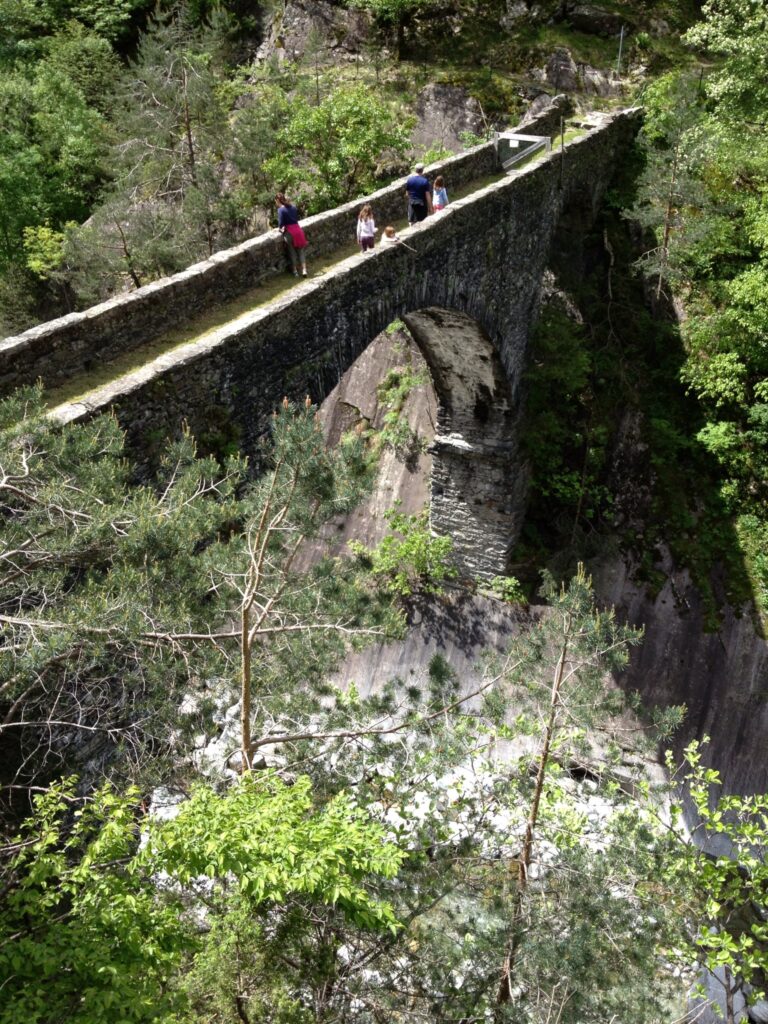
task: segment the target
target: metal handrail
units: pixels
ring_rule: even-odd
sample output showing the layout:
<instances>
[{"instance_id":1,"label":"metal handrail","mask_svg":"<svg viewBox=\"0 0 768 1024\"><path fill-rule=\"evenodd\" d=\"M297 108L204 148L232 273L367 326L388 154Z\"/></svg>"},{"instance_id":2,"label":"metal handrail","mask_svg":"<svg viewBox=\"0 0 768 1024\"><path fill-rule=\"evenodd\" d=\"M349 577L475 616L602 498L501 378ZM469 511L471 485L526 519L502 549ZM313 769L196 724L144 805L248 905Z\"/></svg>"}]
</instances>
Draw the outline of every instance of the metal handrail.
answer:
<instances>
[{"instance_id":1,"label":"metal handrail","mask_svg":"<svg viewBox=\"0 0 768 1024\"><path fill-rule=\"evenodd\" d=\"M507 132L497 134L496 139L497 153L499 153L501 165L505 172L509 172L524 159L528 158L543 149L548 153L551 149L551 140L549 136L536 136ZM510 149L520 149L515 154L505 159L501 159L501 153L502 147L505 142Z\"/></svg>"}]
</instances>

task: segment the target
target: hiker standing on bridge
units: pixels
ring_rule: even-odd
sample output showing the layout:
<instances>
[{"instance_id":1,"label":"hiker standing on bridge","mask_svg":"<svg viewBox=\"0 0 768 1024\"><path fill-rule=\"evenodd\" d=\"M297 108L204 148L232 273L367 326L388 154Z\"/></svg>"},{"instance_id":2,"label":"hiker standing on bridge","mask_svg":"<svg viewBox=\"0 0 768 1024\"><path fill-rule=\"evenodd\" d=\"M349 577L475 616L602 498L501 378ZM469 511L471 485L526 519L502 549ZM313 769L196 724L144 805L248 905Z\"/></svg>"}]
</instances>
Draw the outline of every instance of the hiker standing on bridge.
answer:
<instances>
[{"instance_id":1,"label":"hiker standing on bridge","mask_svg":"<svg viewBox=\"0 0 768 1024\"><path fill-rule=\"evenodd\" d=\"M407 178L405 190L408 198L408 219L409 225L422 221L433 212L432 199L432 189L428 178L424 176L424 163L417 163L414 167L414 173Z\"/></svg>"},{"instance_id":2,"label":"hiker standing on bridge","mask_svg":"<svg viewBox=\"0 0 768 1024\"><path fill-rule=\"evenodd\" d=\"M359 212L356 231L358 243L360 244L362 253L374 250L376 227L371 206L366 203Z\"/></svg>"},{"instance_id":3,"label":"hiker standing on bridge","mask_svg":"<svg viewBox=\"0 0 768 1024\"><path fill-rule=\"evenodd\" d=\"M445 208L449 203L447 192L444 184L444 180L442 176L436 176L434 183L433 205L435 213Z\"/></svg>"},{"instance_id":4,"label":"hiker standing on bridge","mask_svg":"<svg viewBox=\"0 0 768 1024\"><path fill-rule=\"evenodd\" d=\"M278 208L278 229L281 233L289 251L293 274L295 278L299 276L299 265L300 263L302 276L307 277L306 256L307 239L299 223L299 212L295 205L290 204L283 193L279 193L274 197Z\"/></svg>"}]
</instances>

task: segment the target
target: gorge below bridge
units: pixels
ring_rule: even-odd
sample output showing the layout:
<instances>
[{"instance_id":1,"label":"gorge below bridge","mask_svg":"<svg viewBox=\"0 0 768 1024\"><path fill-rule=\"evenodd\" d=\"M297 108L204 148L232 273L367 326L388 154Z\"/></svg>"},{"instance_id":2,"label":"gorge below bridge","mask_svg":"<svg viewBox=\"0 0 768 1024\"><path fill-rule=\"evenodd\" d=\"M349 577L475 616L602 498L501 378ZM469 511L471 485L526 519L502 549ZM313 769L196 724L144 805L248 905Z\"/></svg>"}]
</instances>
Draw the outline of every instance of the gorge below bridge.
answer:
<instances>
[{"instance_id":1,"label":"gorge below bridge","mask_svg":"<svg viewBox=\"0 0 768 1024\"><path fill-rule=\"evenodd\" d=\"M51 417L64 424L114 410L134 452L147 460L185 421L204 446L215 448L216 438L255 456L282 396L321 403L373 339L396 318L406 322L432 373L438 407L431 476L431 520L434 531L453 535L463 576L481 578L504 573L523 518L527 472L518 446L526 356L548 263L556 256L582 266L581 246L616 168L628 154L641 121L639 110L590 117L578 138L506 175L491 141L427 169L444 175L453 201L445 210L403 233L405 244L362 256L354 244L355 220L362 201L372 202L379 227L404 218L403 179L366 198L304 220L313 277L299 283L286 276L286 248L274 230L170 277L0 342L0 392L44 380ZM645 640L634 653L623 684L641 692L650 704L684 703L689 710L679 741L711 735L711 758L729 791L760 792L768 787L765 739L768 729L768 646L756 630L751 608L724 607L717 630L707 625L706 606L689 573L664 554L662 587L653 593L633 576L632 562L608 552L593 568L597 597L632 624L645 627ZM458 589L403 646L370 649L359 675L370 683L419 671L436 652L446 655L469 687L480 650L503 644L514 623L498 621L498 603ZM557 108L523 129L528 134L550 135L561 127Z\"/></svg>"},{"instance_id":2,"label":"gorge below bridge","mask_svg":"<svg viewBox=\"0 0 768 1024\"><path fill-rule=\"evenodd\" d=\"M397 318L405 322L425 357L437 392L438 413L432 465L431 528L452 536L461 575L483 579L504 573L523 518L527 472L518 446L523 374L529 335L536 316L543 275L554 247L574 253L595 217L609 181L640 126L638 109L593 116L579 136L509 175L503 172L496 142L485 143L427 170L443 174L456 199L444 210L406 231L402 244L336 260L320 273L210 329L193 328L178 342L178 326L211 308L285 273L285 252L275 230L175 275L87 310L55 320L0 343L0 386L5 390L42 379L48 390L52 417L66 423L113 408L134 450L145 455L160 438L177 432L184 421L198 438L225 437L250 454L268 431L271 412L284 396L321 402L373 338ZM403 218L403 180L370 196L303 221L312 261L342 251L354 234L356 214L363 200L371 203L379 226ZM127 354L135 363L130 370L93 386L93 370ZM146 344L168 331L174 343L143 362ZM524 128L527 133L549 134L561 121L550 114Z\"/></svg>"}]
</instances>

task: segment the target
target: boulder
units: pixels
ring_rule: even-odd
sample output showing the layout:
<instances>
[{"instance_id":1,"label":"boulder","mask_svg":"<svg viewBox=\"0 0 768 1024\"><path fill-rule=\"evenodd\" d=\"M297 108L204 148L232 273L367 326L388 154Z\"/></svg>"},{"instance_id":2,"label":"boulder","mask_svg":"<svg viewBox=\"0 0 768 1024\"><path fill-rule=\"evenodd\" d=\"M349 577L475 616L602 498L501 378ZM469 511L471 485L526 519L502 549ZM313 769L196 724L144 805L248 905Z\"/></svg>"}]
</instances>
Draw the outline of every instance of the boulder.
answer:
<instances>
[{"instance_id":1,"label":"boulder","mask_svg":"<svg viewBox=\"0 0 768 1024\"><path fill-rule=\"evenodd\" d=\"M567 10L567 18L573 29L586 33L604 36L618 35L625 20L621 15L592 4L577 4Z\"/></svg>"},{"instance_id":2,"label":"boulder","mask_svg":"<svg viewBox=\"0 0 768 1024\"><path fill-rule=\"evenodd\" d=\"M544 80L554 88L567 93L581 92L602 97L619 96L622 90L622 82L613 70L606 72L589 65L575 62L570 52L564 48L557 48L548 60L544 74Z\"/></svg>"},{"instance_id":3,"label":"boulder","mask_svg":"<svg viewBox=\"0 0 768 1024\"><path fill-rule=\"evenodd\" d=\"M755 1024L768 1024L768 1000L761 999L748 1008L748 1019Z\"/></svg>"},{"instance_id":4,"label":"boulder","mask_svg":"<svg viewBox=\"0 0 768 1024\"><path fill-rule=\"evenodd\" d=\"M551 135L558 131L562 119L570 116L574 109L572 101L564 93L554 97L546 96L539 96L529 107L519 125L520 129L530 134L543 135Z\"/></svg>"},{"instance_id":5,"label":"boulder","mask_svg":"<svg viewBox=\"0 0 768 1024\"><path fill-rule=\"evenodd\" d=\"M547 63L545 71L545 79L554 89L569 92L577 91L579 87L577 66L569 50L562 48L557 48L550 57Z\"/></svg>"},{"instance_id":6,"label":"boulder","mask_svg":"<svg viewBox=\"0 0 768 1024\"><path fill-rule=\"evenodd\" d=\"M509 28L529 18L529 9L527 4L521 0L507 0L506 7L506 13L503 20L504 27Z\"/></svg>"},{"instance_id":7,"label":"boulder","mask_svg":"<svg viewBox=\"0 0 768 1024\"><path fill-rule=\"evenodd\" d=\"M418 95L415 106L417 121L412 138L416 150L442 146L454 152L463 149L460 133L469 132L478 135L484 131L485 123L479 102L460 87L444 84L433 83L426 86Z\"/></svg>"},{"instance_id":8,"label":"boulder","mask_svg":"<svg viewBox=\"0 0 768 1024\"><path fill-rule=\"evenodd\" d=\"M521 125L537 117L553 104L553 97L546 93L541 93L534 98L526 110L522 120Z\"/></svg>"},{"instance_id":9,"label":"boulder","mask_svg":"<svg viewBox=\"0 0 768 1024\"><path fill-rule=\"evenodd\" d=\"M649 22L649 31L652 36L657 37L665 37L669 35L671 31L670 25L666 20L659 18L651 18Z\"/></svg>"},{"instance_id":10,"label":"boulder","mask_svg":"<svg viewBox=\"0 0 768 1024\"><path fill-rule=\"evenodd\" d=\"M585 64L581 64L577 67L581 90L586 93L604 97L611 97L620 95L622 91L622 84L615 71L605 72Z\"/></svg>"}]
</instances>

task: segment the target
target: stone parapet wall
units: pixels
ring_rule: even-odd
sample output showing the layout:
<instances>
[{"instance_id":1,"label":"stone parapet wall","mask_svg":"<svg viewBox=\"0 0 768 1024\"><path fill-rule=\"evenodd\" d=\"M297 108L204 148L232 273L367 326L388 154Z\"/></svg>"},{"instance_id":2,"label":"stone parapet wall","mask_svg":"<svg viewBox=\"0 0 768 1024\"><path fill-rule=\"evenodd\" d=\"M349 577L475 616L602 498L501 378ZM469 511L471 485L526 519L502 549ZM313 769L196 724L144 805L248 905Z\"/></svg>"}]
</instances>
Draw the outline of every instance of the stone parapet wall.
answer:
<instances>
[{"instance_id":1,"label":"stone parapet wall","mask_svg":"<svg viewBox=\"0 0 768 1024\"><path fill-rule=\"evenodd\" d=\"M282 297L189 344L169 352L127 376L55 411L61 421L82 419L114 406L129 433L139 435L142 421L175 429L180 416L202 427L201 409L222 403L235 410L238 419L249 424L248 436L263 434L272 409L284 394L322 399L326 383L337 380L371 340L393 320L428 305L461 310L477 320L493 340L514 388L522 370L528 333L534 319L541 279L556 228L575 200L580 217L588 220L615 168L618 154L630 145L639 125L639 113L631 110L608 118L605 125L568 144L563 161L558 152L455 203L407 233L410 248L377 249L371 257L351 256L320 277L299 283ZM247 396L249 409L240 401Z\"/></svg>"},{"instance_id":2,"label":"stone parapet wall","mask_svg":"<svg viewBox=\"0 0 768 1024\"><path fill-rule=\"evenodd\" d=\"M40 379L51 388L138 347L191 318L286 270L287 258L284 243L276 229L213 256L178 273L85 310L40 325L17 336L0 341L0 395ZM363 202L371 202L380 225L405 217L404 178L368 196L301 221L309 240L311 259L328 255L355 240L355 218ZM494 141L488 142L427 168L431 175L444 174L453 190L499 171Z\"/></svg>"}]
</instances>

